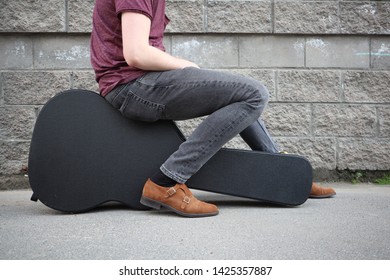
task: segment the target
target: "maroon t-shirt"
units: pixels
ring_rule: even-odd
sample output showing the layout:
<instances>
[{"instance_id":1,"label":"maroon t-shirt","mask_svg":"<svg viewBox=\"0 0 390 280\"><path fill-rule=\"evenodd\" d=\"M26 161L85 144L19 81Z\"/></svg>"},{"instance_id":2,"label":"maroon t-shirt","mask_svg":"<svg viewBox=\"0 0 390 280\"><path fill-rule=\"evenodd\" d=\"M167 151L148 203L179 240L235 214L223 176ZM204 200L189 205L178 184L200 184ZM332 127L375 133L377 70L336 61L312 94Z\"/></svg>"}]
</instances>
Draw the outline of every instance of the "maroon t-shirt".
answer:
<instances>
[{"instance_id":1,"label":"maroon t-shirt","mask_svg":"<svg viewBox=\"0 0 390 280\"><path fill-rule=\"evenodd\" d=\"M95 71L97 83L99 83L100 93L104 96L118 85L126 83L144 75L147 71L131 67L126 62L123 55L121 16L122 12L130 11L143 14L151 19L151 27L149 39L149 44L161 50L165 51L163 44L163 36L165 28L169 21L165 15L165 0L96 0L93 15L93 25L91 37L91 64Z\"/></svg>"}]
</instances>

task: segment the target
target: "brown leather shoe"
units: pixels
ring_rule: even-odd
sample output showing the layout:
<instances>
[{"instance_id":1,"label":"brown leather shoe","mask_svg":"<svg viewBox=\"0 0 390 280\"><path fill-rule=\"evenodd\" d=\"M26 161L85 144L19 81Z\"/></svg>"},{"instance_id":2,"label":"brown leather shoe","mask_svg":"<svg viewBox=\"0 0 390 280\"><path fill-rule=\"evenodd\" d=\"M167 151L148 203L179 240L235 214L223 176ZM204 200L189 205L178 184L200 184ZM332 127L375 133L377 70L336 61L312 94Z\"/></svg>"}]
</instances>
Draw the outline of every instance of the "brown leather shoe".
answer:
<instances>
[{"instance_id":1,"label":"brown leather shoe","mask_svg":"<svg viewBox=\"0 0 390 280\"><path fill-rule=\"evenodd\" d=\"M332 188L328 188L322 187L317 184L313 182L311 191L309 197L312 198L327 198L336 195L336 193Z\"/></svg>"},{"instance_id":2,"label":"brown leather shoe","mask_svg":"<svg viewBox=\"0 0 390 280\"><path fill-rule=\"evenodd\" d=\"M189 190L185 184L177 184L173 187L170 188L162 187L156 184L149 179L148 179L144 186L143 192L140 203L144 205L156 209L163 207L167 208L180 215L187 217L204 217L217 215L219 213L218 209L215 205L203 202L194 197L190 190Z\"/></svg>"}]
</instances>

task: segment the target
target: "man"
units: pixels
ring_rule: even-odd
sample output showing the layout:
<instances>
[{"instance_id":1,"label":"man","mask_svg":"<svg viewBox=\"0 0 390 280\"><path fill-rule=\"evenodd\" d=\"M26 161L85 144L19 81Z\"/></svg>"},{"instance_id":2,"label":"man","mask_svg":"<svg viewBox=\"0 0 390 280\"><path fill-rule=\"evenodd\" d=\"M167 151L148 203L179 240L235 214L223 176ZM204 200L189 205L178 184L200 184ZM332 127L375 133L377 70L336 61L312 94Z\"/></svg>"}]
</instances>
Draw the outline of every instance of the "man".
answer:
<instances>
[{"instance_id":1,"label":"man","mask_svg":"<svg viewBox=\"0 0 390 280\"><path fill-rule=\"evenodd\" d=\"M276 144L270 136L260 117L268 102L268 91L261 83L253 79L232 74L202 69L193 62L172 56L165 52L163 44L164 30L169 21L165 14L165 0L96 0L93 18L93 29L91 37L91 59L102 96L125 116L132 119L152 122L160 119L183 120L207 115L207 117L178 149L163 164L160 169L145 183L141 203L147 206L158 209L164 207L186 217L200 217L218 215L218 208L214 205L200 201L193 196L190 190L186 187L185 182L203 166L225 143L238 134L255 150L273 153L280 152ZM336 194L333 190L320 187L313 183L312 196L327 197Z\"/></svg>"}]
</instances>

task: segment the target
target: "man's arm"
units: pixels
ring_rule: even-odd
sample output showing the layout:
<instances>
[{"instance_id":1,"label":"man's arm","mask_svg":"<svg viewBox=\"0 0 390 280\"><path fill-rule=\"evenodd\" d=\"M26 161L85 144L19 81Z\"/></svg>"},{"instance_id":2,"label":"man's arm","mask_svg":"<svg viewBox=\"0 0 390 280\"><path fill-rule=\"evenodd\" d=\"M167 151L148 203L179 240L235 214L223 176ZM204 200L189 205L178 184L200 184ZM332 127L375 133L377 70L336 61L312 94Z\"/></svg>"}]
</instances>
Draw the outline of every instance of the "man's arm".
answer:
<instances>
[{"instance_id":1,"label":"man's arm","mask_svg":"<svg viewBox=\"0 0 390 280\"><path fill-rule=\"evenodd\" d=\"M179 69L187 67L198 67L195 63L182 59L174 57L164 52L159 49L149 45L149 37L151 22L149 18L143 14L131 12L126 12L121 15L122 23L123 53L126 61L129 65L143 70L160 71Z\"/></svg>"}]
</instances>

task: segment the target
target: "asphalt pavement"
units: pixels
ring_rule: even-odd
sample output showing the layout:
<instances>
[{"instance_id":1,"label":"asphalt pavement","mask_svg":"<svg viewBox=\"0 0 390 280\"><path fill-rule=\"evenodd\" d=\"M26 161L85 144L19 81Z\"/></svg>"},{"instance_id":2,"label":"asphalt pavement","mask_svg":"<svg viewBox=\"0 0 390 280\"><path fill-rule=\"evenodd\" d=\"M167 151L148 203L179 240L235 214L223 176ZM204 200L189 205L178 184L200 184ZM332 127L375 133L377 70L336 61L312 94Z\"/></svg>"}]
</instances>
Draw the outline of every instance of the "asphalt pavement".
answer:
<instances>
[{"instance_id":1,"label":"asphalt pavement","mask_svg":"<svg viewBox=\"0 0 390 280\"><path fill-rule=\"evenodd\" d=\"M371 184L325 183L322 185L334 187L337 192L335 197L327 199L309 199L303 204L297 207L282 207L245 199L194 190L198 198L218 204L220 215L206 218L183 218L166 211L137 211L129 209L119 204L109 203L89 212L80 214L65 214L49 208L40 202L30 201L32 190L4 191L0 193L0 260L140 260L280 260L390 260L390 185L382 186Z\"/></svg>"}]
</instances>

